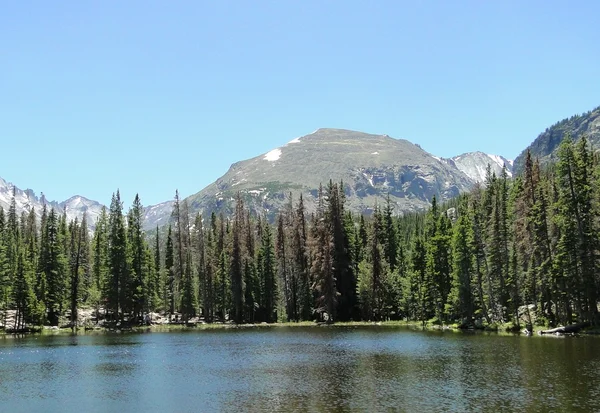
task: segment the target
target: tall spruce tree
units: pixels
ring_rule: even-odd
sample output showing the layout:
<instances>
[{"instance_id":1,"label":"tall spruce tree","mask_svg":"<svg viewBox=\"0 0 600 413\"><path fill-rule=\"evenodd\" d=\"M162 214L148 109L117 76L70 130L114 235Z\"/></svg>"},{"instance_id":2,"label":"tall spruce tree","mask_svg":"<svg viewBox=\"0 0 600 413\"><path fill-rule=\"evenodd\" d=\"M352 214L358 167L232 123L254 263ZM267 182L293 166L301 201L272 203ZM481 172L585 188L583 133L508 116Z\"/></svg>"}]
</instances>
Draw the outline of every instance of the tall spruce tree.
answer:
<instances>
[{"instance_id":1,"label":"tall spruce tree","mask_svg":"<svg viewBox=\"0 0 600 413\"><path fill-rule=\"evenodd\" d=\"M356 307L356 277L353 271L352 258L352 252L350 246L350 240L347 233L344 220L345 212L345 198L343 182L338 185L330 181L327 192L327 197L328 209L325 216L326 220L326 229L330 232L333 245L332 256L333 277L336 281L330 285L334 285L337 292L335 301L336 303L335 315L341 321L347 321L352 319L355 313ZM322 252L329 254L328 250Z\"/></svg>"},{"instance_id":2,"label":"tall spruce tree","mask_svg":"<svg viewBox=\"0 0 600 413\"><path fill-rule=\"evenodd\" d=\"M66 291L66 277L67 261L63 244L59 232L59 225L58 218L53 208L50 211L46 224L46 234L47 240L46 247L43 251L44 255L40 256L40 267L43 271L47 286L46 295L46 304L47 318L50 325L57 326L59 321L59 317Z\"/></svg>"},{"instance_id":3,"label":"tall spruce tree","mask_svg":"<svg viewBox=\"0 0 600 413\"><path fill-rule=\"evenodd\" d=\"M128 288L127 281L129 277L129 269L127 257L127 237L125 224L122 209L123 208L118 189L115 195L113 194L109 211L108 224L108 270L106 288L105 292L107 307L111 312L113 322L124 319L122 311L125 306L125 301L128 294Z\"/></svg>"},{"instance_id":4,"label":"tall spruce tree","mask_svg":"<svg viewBox=\"0 0 600 413\"><path fill-rule=\"evenodd\" d=\"M231 288L233 321L237 323L242 323L244 318L244 299L243 264L242 260L243 252L242 238L243 240L244 212L243 202L239 191L236 198L236 203L232 235L233 235L232 244L232 250L230 262L230 282Z\"/></svg>"},{"instance_id":5,"label":"tall spruce tree","mask_svg":"<svg viewBox=\"0 0 600 413\"><path fill-rule=\"evenodd\" d=\"M458 218L453 229L452 247L453 251L453 262L451 300L453 307L452 312L453 318L461 321L463 325L470 325L473 320L474 312L472 283L471 283L473 272L473 253L471 248L473 241L472 236L472 229L468 212L467 198L463 197L459 203Z\"/></svg>"},{"instance_id":6,"label":"tall spruce tree","mask_svg":"<svg viewBox=\"0 0 600 413\"><path fill-rule=\"evenodd\" d=\"M258 261L259 275L261 282L262 291L260 303L262 316L262 320L268 323L277 321L276 305L278 297L278 290L276 272L275 268L276 264L276 259L274 249L272 233L269 224L261 223L261 233L262 235Z\"/></svg>"},{"instance_id":7,"label":"tall spruce tree","mask_svg":"<svg viewBox=\"0 0 600 413\"><path fill-rule=\"evenodd\" d=\"M165 300L168 304L169 321L171 321L172 317L175 312L175 285L174 262L174 251L172 235L172 228L169 224L167 235L165 254L165 262L166 284L166 300Z\"/></svg>"},{"instance_id":8,"label":"tall spruce tree","mask_svg":"<svg viewBox=\"0 0 600 413\"><path fill-rule=\"evenodd\" d=\"M127 289L128 291L127 302L133 317L138 318L145 312L148 311L150 292L148 288L148 275L145 271L147 267L146 256L147 246L143 229L143 208L138 194L137 193L127 216L127 232L128 260L130 260L130 271Z\"/></svg>"}]
</instances>

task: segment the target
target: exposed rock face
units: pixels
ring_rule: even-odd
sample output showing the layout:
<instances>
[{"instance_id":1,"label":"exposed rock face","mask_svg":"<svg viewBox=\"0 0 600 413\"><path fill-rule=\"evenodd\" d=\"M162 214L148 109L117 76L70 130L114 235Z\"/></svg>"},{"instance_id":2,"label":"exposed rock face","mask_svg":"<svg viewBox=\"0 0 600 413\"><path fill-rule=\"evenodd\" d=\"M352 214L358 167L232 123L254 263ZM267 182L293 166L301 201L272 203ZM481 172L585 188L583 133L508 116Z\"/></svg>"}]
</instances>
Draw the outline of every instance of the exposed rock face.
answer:
<instances>
[{"instance_id":1,"label":"exposed rock face","mask_svg":"<svg viewBox=\"0 0 600 413\"><path fill-rule=\"evenodd\" d=\"M172 208L175 201L168 201L157 204L149 206L144 208L144 224L143 226L144 230L148 231L156 229L157 227L161 227L168 223L171 216Z\"/></svg>"},{"instance_id":2,"label":"exposed rock face","mask_svg":"<svg viewBox=\"0 0 600 413\"><path fill-rule=\"evenodd\" d=\"M515 159L514 169L517 174L523 171L527 149L529 149L533 158L538 158L542 164L552 160L556 158L556 152L563 139L569 134L573 140L578 140L581 136L586 135L595 151L600 147L600 106L590 111L581 115L576 115L561 121L548 128L542 133Z\"/></svg>"},{"instance_id":3,"label":"exposed rock face","mask_svg":"<svg viewBox=\"0 0 600 413\"><path fill-rule=\"evenodd\" d=\"M85 212L88 225L91 229L95 228L95 224L101 214L103 205L96 201L90 200L84 197L76 195L58 204L60 212L66 212L68 222L77 218L80 223Z\"/></svg>"},{"instance_id":4,"label":"exposed rock face","mask_svg":"<svg viewBox=\"0 0 600 413\"><path fill-rule=\"evenodd\" d=\"M505 165L508 177L512 177L512 171L513 161L497 155L491 155L480 152L470 152L451 158L457 168L467 175L472 180L481 184L485 183L487 168L489 166L492 173L494 173L498 176L502 175L502 170Z\"/></svg>"},{"instance_id":5,"label":"exposed rock face","mask_svg":"<svg viewBox=\"0 0 600 413\"><path fill-rule=\"evenodd\" d=\"M264 211L272 218L275 212L286 203L291 192L296 203L301 193L308 211L314 210L320 185L326 187L331 179L335 182L343 181L349 209L359 213L370 213L376 204L383 205L388 195L397 213L420 210L427 207L434 195L442 200L449 199L471 188L474 182L452 163L434 156L406 140L394 139L386 135L376 135L340 129L319 129L311 134L292 140L283 146L251 159L233 164L226 174L198 193L189 197L188 202L192 211L202 211L205 215L214 212L231 213L234 198L238 190L251 209L260 214Z\"/></svg>"}]
</instances>

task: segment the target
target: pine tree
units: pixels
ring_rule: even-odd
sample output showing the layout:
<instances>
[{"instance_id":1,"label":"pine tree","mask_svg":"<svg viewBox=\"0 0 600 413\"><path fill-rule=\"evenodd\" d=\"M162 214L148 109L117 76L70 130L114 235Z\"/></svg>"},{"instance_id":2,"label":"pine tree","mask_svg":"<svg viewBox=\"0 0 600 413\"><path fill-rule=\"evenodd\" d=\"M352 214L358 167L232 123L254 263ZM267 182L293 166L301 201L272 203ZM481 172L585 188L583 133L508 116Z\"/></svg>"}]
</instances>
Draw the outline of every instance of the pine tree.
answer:
<instances>
[{"instance_id":1,"label":"pine tree","mask_svg":"<svg viewBox=\"0 0 600 413\"><path fill-rule=\"evenodd\" d=\"M433 292L432 281L426 267L427 263L427 252L422 238L417 236L414 240L414 244L412 248L410 282L410 290L409 294L413 297L409 305L409 310L412 315L411 319L420 320L424 327L427 320L433 316L434 312L434 301L432 295Z\"/></svg>"},{"instance_id":2,"label":"pine tree","mask_svg":"<svg viewBox=\"0 0 600 413\"><path fill-rule=\"evenodd\" d=\"M196 278L192 261L192 247L189 218L189 212L187 200L183 200L181 218L182 228L183 264L183 272L181 282L181 309L183 321L186 322L192 317L196 316L198 306L197 297L197 285Z\"/></svg>"},{"instance_id":3,"label":"pine tree","mask_svg":"<svg viewBox=\"0 0 600 413\"><path fill-rule=\"evenodd\" d=\"M69 232L70 234L70 257L69 261L70 283L70 293L71 327L74 331L77 327L79 302L81 298L80 294L81 274L86 263L87 259L87 248L89 247L86 241L87 237L87 228L79 224L77 218L70 224Z\"/></svg>"},{"instance_id":4,"label":"pine tree","mask_svg":"<svg viewBox=\"0 0 600 413\"><path fill-rule=\"evenodd\" d=\"M58 325L58 319L65 295L66 285L66 258L63 244L59 233L58 220L54 209L51 209L46 223L46 234L47 240L46 247L43 251L44 255L40 256L40 267L43 271L46 282L46 306L48 322L53 326Z\"/></svg>"},{"instance_id":5,"label":"pine tree","mask_svg":"<svg viewBox=\"0 0 600 413\"><path fill-rule=\"evenodd\" d=\"M206 322L212 322L217 314L217 271L219 256L217 253L217 218L213 211L211 214L210 225L207 229L206 234L205 261L206 259L205 272L205 284L206 292L204 302Z\"/></svg>"},{"instance_id":6,"label":"pine tree","mask_svg":"<svg viewBox=\"0 0 600 413\"><path fill-rule=\"evenodd\" d=\"M475 269L475 282L477 294L476 295L477 298L475 308L476 315L483 315L487 322L491 324L491 320L486 303L487 299L484 287L484 278L487 273L487 264L485 252L484 231L484 204L481 199L481 191L477 187L471 197L471 219L473 239L473 244L472 249L474 257Z\"/></svg>"},{"instance_id":7,"label":"pine tree","mask_svg":"<svg viewBox=\"0 0 600 413\"><path fill-rule=\"evenodd\" d=\"M98 322L100 317L100 309L104 291L107 291L108 285L108 215L105 207L103 207L97 221L92 242L92 280L88 294L88 300L96 308L96 322Z\"/></svg>"},{"instance_id":8,"label":"pine tree","mask_svg":"<svg viewBox=\"0 0 600 413\"><path fill-rule=\"evenodd\" d=\"M254 226L250 216L250 212L248 209L246 212L245 232L246 246L246 254L244 260L244 282L245 286L244 295L244 317L249 322L255 322L257 310L260 304L261 291L258 276L256 254L256 244Z\"/></svg>"},{"instance_id":9,"label":"pine tree","mask_svg":"<svg viewBox=\"0 0 600 413\"><path fill-rule=\"evenodd\" d=\"M143 208L138 194L137 193L127 216L127 234L128 258L130 261L130 273L127 282L127 288L128 294L127 299L128 307L131 312L133 318L140 318L142 314L148 310L149 299L151 295L148 286L148 274L144 271L147 267L146 256L147 245L145 240L143 228Z\"/></svg>"},{"instance_id":10,"label":"pine tree","mask_svg":"<svg viewBox=\"0 0 600 413\"><path fill-rule=\"evenodd\" d=\"M9 308L9 300L11 284L10 273L11 275L11 270L9 256L9 231L6 223L4 211L2 207L0 207L0 304L1 316L3 321L2 325L6 326L7 311Z\"/></svg>"},{"instance_id":11,"label":"pine tree","mask_svg":"<svg viewBox=\"0 0 600 413\"><path fill-rule=\"evenodd\" d=\"M33 282L35 278L35 274L33 264L27 259L27 251L23 244L19 242L17 254L17 263L15 273L13 292L13 300L15 304L16 311L14 329L17 331L25 329L27 322L39 323L43 317L43 310L38 307L38 303L33 288Z\"/></svg>"},{"instance_id":12,"label":"pine tree","mask_svg":"<svg viewBox=\"0 0 600 413\"><path fill-rule=\"evenodd\" d=\"M79 292L80 298L80 302L89 302L89 292L93 283L91 253L90 234L87 213L84 212L82 217L80 229L81 231L80 237L81 245L80 251L79 264L82 285Z\"/></svg>"},{"instance_id":13,"label":"pine tree","mask_svg":"<svg viewBox=\"0 0 600 413\"><path fill-rule=\"evenodd\" d=\"M228 316L230 307L229 278L228 253L225 248L225 242L226 232L225 220L222 214L221 214L218 221L219 221L218 233L216 241L216 249L215 253L216 261L217 295L217 305L220 315L221 320L225 321Z\"/></svg>"},{"instance_id":14,"label":"pine tree","mask_svg":"<svg viewBox=\"0 0 600 413\"><path fill-rule=\"evenodd\" d=\"M325 216L326 220L325 230L330 232L333 245L333 250L331 251L334 283L329 280L327 281L332 283L326 288L333 288L335 286L336 293L334 294L336 303L335 314L340 321L347 321L352 319L355 313L356 305L356 278L353 272L353 268L351 256L350 240L346 231L344 220L345 215L344 210L345 196L342 182L339 186L330 181L327 193L328 210ZM330 253L329 251L323 251L326 255Z\"/></svg>"},{"instance_id":15,"label":"pine tree","mask_svg":"<svg viewBox=\"0 0 600 413\"><path fill-rule=\"evenodd\" d=\"M175 305L175 311L179 310L181 297L180 295L181 283L184 272L186 248L184 236L184 227L178 190L176 190L172 214L172 219L174 226L174 233L173 237L174 247L173 284L173 298Z\"/></svg>"},{"instance_id":16,"label":"pine tree","mask_svg":"<svg viewBox=\"0 0 600 413\"><path fill-rule=\"evenodd\" d=\"M157 224L154 247L154 267L155 275L150 288L153 296L153 308L162 308L166 312L167 305L166 294L164 294L166 287L163 278L163 273L161 261L161 250L160 231Z\"/></svg>"},{"instance_id":17,"label":"pine tree","mask_svg":"<svg viewBox=\"0 0 600 413\"><path fill-rule=\"evenodd\" d=\"M384 250L385 258L390 267L391 272L395 270L397 266L398 243L396 231L396 227L392 218L393 216L393 209L388 193L386 201L386 205L383 212L383 218L384 226L382 229L385 241L384 246Z\"/></svg>"},{"instance_id":18,"label":"pine tree","mask_svg":"<svg viewBox=\"0 0 600 413\"><path fill-rule=\"evenodd\" d=\"M382 318L384 297L384 274L382 254L380 242L382 235L381 220L379 218L380 213L376 207L375 218L372 227L373 228L370 243L370 257L371 271L370 275L372 292L371 293L371 304L372 314L370 319L377 320L381 320Z\"/></svg>"},{"instance_id":19,"label":"pine tree","mask_svg":"<svg viewBox=\"0 0 600 413\"><path fill-rule=\"evenodd\" d=\"M119 190L112 197L109 211L108 234L108 274L106 286L106 297L107 307L112 313L114 323L119 319L123 322L123 315L121 312L125 307L125 300L128 295L127 282L129 275L129 271L127 259L127 241L125 224L122 212L122 203L120 197Z\"/></svg>"},{"instance_id":20,"label":"pine tree","mask_svg":"<svg viewBox=\"0 0 600 413\"><path fill-rule=\"evenodd\" d=\"M236 203L233 227L232 251L230 263L230 282L231 288L233 321L237 323L242 323L244 316L244 292L242 255L243 255L242 245L244 214L244 209L242 199L239 191L236 198Z\"/></svg>"},{"instance_id":21,"label":"pine tree","mask_svg":"<svg viewBox=\"0 0 600 413\"><path fill-rule=\"evenodd\" d=\"M201 215L197 214L194 225L195 237L194 235L195 243L195 249L198 280L198 294L202 314L207 322L210 320L209 314L209 310L211 307L211 298L210 300L211 287L208 282L205 246L205 237L203 225L203 220Z\"/></svg>"},{"instance_id":22,"label":"pine tree","mask_svg":"<svg viewBox=\"0 0 600 413\"><path fill-rule=\"evenodd\" d=\"M319 190L319 201L316 215L313 220L312 231L313 246L312 251L313 257L311 271L313 273L314 281L313 289L316 297L316 312L323 321L332 322L336 319L336 311L339 293L337 289L334 268L334 240L330 223L332 218L326 217L323 191L321 187Z\"/></svg>"},{"instance_id":23,"label":"pine tree","mask_svg":"<svg viewBox=\"0 0 600 413\"><path fill-rule=\"evenodd\" d=\"M281 290L281 294L280 295L283 301L283 304L281 313L282 317L286 317L288 322L293 319L291 296L292 294L290 282L291 275L291 271L289 263L287 247L286 232L284 229L284 211L278 215L277 222L277 233L275 249L278 273L278 284Z\"/></svg>"},{"instance_id":24,"label":"pine tree","mask_svg":"<svg viewBox=\"0 0 600 413\"><path fill-rule=\"evenodd\" d=\"M432 201L432 206L430 211L427 216L426 227L426 249L427 253L426 270L431 280L430 286L432 290L429 294L433 299L438 322L444 321L448 296L450 292L451 282L450 232L450 223L446 215L439 213L435 196Z\"/></svg>"},{"instance_id":25,"label":"pine tree","mask_svg":"<svg viewBox=\"0 0 600 413\"><path fill-rule=\"evenodd\" d=\"M309 321L312 317L312 298L310 289L311 285L308 264L308 250L305 211L303 199L301 194L295 212L293 222L293 254L294 266L297 272L298 288L298 314L300 319Z\"/></svg>"},{"instance_id":26,"label":"pine tree","mask_svg":"<svg viewBox=\"0 0 600 413\"><path fill-rule=\"evenodd\" d=\"M277 321L276 305L278 297L277 290L277 280L275 267L276 261L274 250L273 239L269 224L263 224L261 228L262 235L258 261L259 275L261 282L262 291L260 305L263 316L263 320L269 323Z\"/></svg>"},{"instance_id":27,"label":"pine tree","mask_svg":"<svg viewBox=\"0 0 600 413\"><path fill-rule=\"evenodd\" d=\"M472 323L474 312L472 285L471 283L473 270L473 253L471 247L473 242L472 235L472 229L468 212L467 199L463 197L459 205L458 218L454 226L452 242L453 255L453 264L451 301L453 305L453 315L461 321L463 325L468 325Z\"/></svg>"},{"instance_id":28,"label":"pine tree","mask_svg":"<svg viewBox=\"0 0 600 413\"><path fill-rule=\"evenodd\" d=\"M172 228L169 224L166 243L165 258L166 284L167 295L166 300L168 303L169 321L171 321L172 316L175 312L175 286L174 263L174 252L172 236Z\"/></svg>"}]
</instances>

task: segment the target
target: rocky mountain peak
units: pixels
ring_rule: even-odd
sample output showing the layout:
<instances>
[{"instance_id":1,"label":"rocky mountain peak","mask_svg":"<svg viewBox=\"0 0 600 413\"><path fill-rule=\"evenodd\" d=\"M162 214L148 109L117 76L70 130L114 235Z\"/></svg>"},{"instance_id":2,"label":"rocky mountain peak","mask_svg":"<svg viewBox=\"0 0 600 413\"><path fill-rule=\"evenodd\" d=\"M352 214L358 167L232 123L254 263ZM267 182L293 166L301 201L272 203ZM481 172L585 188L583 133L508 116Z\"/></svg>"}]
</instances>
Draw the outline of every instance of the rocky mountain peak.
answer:
<instances>
[{"instance_id":1,"label":"rocky mountain peak","mask_svg":"<svg viewBox=\"0 0 600 413\"><path fill-rule=\"evenodd\" d=\"M204 213L217 212L230 212L232 201L239 190L248 205L258 213L265 211L271 215L281 207L291 192L296 200L301 193L309 210L314 207L319 186L328 184L330 180L344 182L348 208L356 212L369 213L375 204L382 205L389 195L398 213L426 208L433 196L443 199L448 199L470 188L473 183L468 177L452 164L442 162L418 146L405 140L379 135L343 129L321 128L310 134L293 139L286 144L256 157L233 164L227 173L203 190L188 198L188 204Z\"/></svg>"},{"instance_id":2,"label":"rocky mountain peak","mask_svg":"<svg viewBox=\"0 0 600 413\"><path fill-rule=\"evenodd\" d=\"M513 161L498 155L487 154L479 151L462 154L451 159L459 170L466 174L469 178L478 183L485 183L488 165L493 173L497 176L500 176L502 172L502 168L506 165L507 174L510 178L512 175L513 165Z\"/></svg>"}]
</instances>

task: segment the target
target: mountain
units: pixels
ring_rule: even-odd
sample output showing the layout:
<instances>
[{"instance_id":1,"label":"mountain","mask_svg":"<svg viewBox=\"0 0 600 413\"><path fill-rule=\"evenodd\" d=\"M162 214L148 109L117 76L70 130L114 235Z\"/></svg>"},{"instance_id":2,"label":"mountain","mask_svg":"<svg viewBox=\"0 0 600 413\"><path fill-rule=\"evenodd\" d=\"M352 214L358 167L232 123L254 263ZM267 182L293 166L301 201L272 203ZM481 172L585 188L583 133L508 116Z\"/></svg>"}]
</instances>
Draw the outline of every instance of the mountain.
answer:
<instances>
[{"instance_id":1,"label":"mountain","mask_svg":"<svg viewBox=\"0 0 600 413\"><path fill-rule=\"evenodd\" d=\"M517 174L523 171L527 149L529 149L533 158L538 158L541 163L545 163L555 158L558 147L567 134L571 135L572 139L577 140L582 136L586 135L593 147L600 148L600 106L590 111L581 115L576 115L561 121L548 128L535 139L515 160L514 165L514 169Z\"/></svg>"},{"instance_id":2,"label":"mountain","mask_svg":"<svg viewBox=\"0 0 600 413\"><path fill-rule=\"evenodd\" d=\"M496 176L500 176L502 172L503 166L506 166L507 175L512 178L513 161L497 155L492 155L481 152L470 152L451 158L455 166L472 180L479 183L484 183L488 165L490 166L492 172L496 174Z\"/></svg>"},{"instance_id":3,"label":"mountain","mask_svg":"<svg viewBox=\"0 0 600 413\"><path fill-rule=\"evenodd\" d=\"M41 217L44 204L48 209L53 208L60 214L66 213L68 221L73 220L76 218L81 221L85 212L87 215L88 225L91 231L95 228L95 223L101 211L102 206L99 202L90 200L81 196L74 196L63 202L50 201L46 200L43 193L38 197L33 190L29 189L23 190L0 178L0 205L6 213L10 206L14 189L15 202L17 212L20 216L23 212L27 213L34 208L38 221Z\"/></svg>"},{"instance_id":4,"label":"mountain","mask_svg":"<svg viewBox=\"0 0 600 413\"><path fill-rule=\"evenodd\" d=\"M78 195L74 196L63 202L50 201L46 200L43 193L38 197L33 190L29 189L23 190L0 178L0 207L7 213L11 202L14 190L16 209L19 216L24 212L28 213L34 207L36 214L39 223L41 217L44 203L48 209L54 208L57 213L61 215L66 212L68 222L77 218L81 223L84 213L87 215L88 229L93 230L104 206L98 202ZM173 201L168 201L155 205L144 207L144 230L150 230L154 229L158 226L162 226L167 223L170 217Z\"/></svg>"},{"instance_id":5,"label":"mountain","mask_svg":"<svg viewBox=\"0 0 600 413\"><path fill-rule=\"evenodd\" d=\"M172 208L175 201L168 201L153 205L144 207L144 219L143 230L150 231L156 229L157 227L161 227L168 223L171 216Z\"/></svg>"},{"instance_id":6,"label":"mountain","mask_svg":"<svg viewBox=\"0 0 600 413\"><path fill-rule=\"evenodd\" d=\"M272 220L280 208L287 203L291 192L296 203L302 193L308 212L314 211L317 203L319 185L327 186L329 181L344 182L347 208L357 213L371 214L375 205L385 205L388 194L396 214L427 209L434 195L441 200L448 200L469 189L478 182L484 182L487 165L499 176L505 163L510 176L512 163L503 157L476 152L467 153L448 159L437 157L408 141L391 137L341 129L319 129L311 134L294 139L286 144L259 156L233 164L226 174L199 192L186 198L191 214L232 213L235 195L239 191L246 204L258 215L266 214ZM18 214L34 207L39 219L44 203L61 213L66 212L68 219L81 218L86 212L89 226L93 229L103 207L100 203L78 195L61 202L47 201L43 195L39 197L31 190L15 189ZM151 230L169 223L173 201L144 207L144 230ZM0 206L7 212L12 197L13 186L0 178Z\"/></svg>"},{"instance_id":7,"label":"mountain","mask_svg":"<svg viewBox=\"0 0 600 413\"><path fill-rule=\"evenodd\" d=\"M326 187L330 180L344 183L347 207L354 212L370 214L376 204L384 206L388 193L396 213L420 210L427 207L434 195L442 200L447 200L472 187L475 182L457 167L452 160L444 160L425 151L419 146L402 139L395 139L385 135L377 135L341 129L319 129L311 134L294 139L283 146L251 159L233 164L226 174L199 192L187 198L192 212L201 211L205 214L215 212L231 213L234 198L238 192L253 211L261 215L264 210L271 219L277 210L287 202L289 192L293 193L295 203L302 193L307 211L313 211L316 205L319 185Z\"/></svg>"},{"instance_id":8,"label":"mountain","mask_svg":"<svg viewBox=\"0 0 600 413\"><path fill-rule=\"evenodd\" d=\"M65 212L68 221L74 220L76 217L80 223L85 212L89 228L91 229L95 228L95 224L100 216L102 211L103 205L96 201L90 200L84 197L76 195L65 201L59 203L57 210L61 212Z\"/></svg>"}]
</instances>

